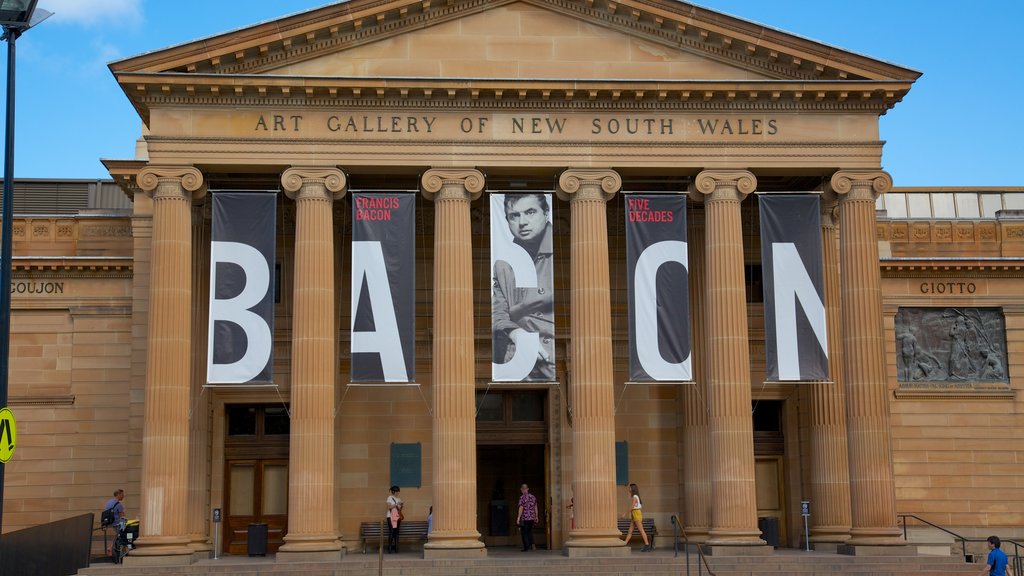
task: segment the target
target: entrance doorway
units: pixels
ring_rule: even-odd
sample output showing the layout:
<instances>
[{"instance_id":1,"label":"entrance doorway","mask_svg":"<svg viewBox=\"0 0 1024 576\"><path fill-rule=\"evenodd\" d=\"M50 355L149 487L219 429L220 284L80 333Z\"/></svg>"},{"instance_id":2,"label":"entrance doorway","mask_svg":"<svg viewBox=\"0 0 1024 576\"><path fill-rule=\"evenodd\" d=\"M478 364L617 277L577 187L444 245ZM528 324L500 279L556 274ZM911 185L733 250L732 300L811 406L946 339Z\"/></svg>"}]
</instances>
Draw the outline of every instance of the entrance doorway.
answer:
<instances>
[{"instance_id":1,"label":"entrance doorway","mask_svg":"<svg viewBox=\"0 0 1024 576\"><path fill-rule=\"evenodd\" d=\"M535 544L539 548L547 547L550 521L547 415L547 390L491 390L478 392L477 441L477 485L478 529L487 547L521 546L521 535L515 524L521 485L526 483L537 500L539 517L533 531Z\"/></svg>"},{"instance_id":2,"label":"entrance doorway","mask_svg":"<svg viewBox=\"0 0 1024 576\"><path fill-rule=\"evenodd\" d=\"M282 544L287 528L289 420L286 407L280 404L270 405L230 404L225 406L226 418L225 461L225 508L223 516L223 551L228 554L247 555L249 524L266 524L267 532L266 553L275 553ZM256 534L262 534L262 527L257 527Z\"/></svg>"},{"instance_id":3,"label":"entrance doorway","mask_svg":"<svg viewBox=\"0 0 1024 576\"><path fill-rule=\"evenodd\" d=\"M755 463L755 485L757 506L758 526L766 543L774 547L784 547L788 546L784 458L785 444L783 429L783 401L760 400L753 403L753 424Z\"/></svg>"}]
</instances>

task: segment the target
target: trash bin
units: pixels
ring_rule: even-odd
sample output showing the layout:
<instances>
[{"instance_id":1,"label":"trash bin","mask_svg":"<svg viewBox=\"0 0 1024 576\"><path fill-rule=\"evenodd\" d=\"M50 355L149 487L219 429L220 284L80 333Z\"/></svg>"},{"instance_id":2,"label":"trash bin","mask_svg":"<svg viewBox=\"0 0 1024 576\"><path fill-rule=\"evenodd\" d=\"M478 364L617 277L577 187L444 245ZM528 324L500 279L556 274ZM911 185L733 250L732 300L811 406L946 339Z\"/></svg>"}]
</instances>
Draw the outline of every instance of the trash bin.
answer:
<instances>
[{"instance_id":1,"label":"trash bin","mask_svg":"<svg viewBox=\"0 0 1024 576\"><path fill-rule=\"evenodd\" d=\"M508 502L504 500L491 500L489 509L490 513L490 536L509 536Z\"/></svg>"},{"instance_id":2,"label":"trash bin","mask_svg":"<svg viewBox=\"0 0 1024 576\"><path fill-rule=\"evenodd\" d=\"M758 520L758 527L762 533L762 537L765 541L767 545L777 548L779 545L779 519L775 517L760 517Z\"/></svg>"},{"instance_id":3,"label":"trash bin","mask_svg":"<svg viewBox=\"0 0 1024 576\"><path fill-rule=\"evenodd\" d=\"M266 556L267 551L268 527L267 523L248 523L247 540L247 550L248 556Z\"/></svg>"}]
</instances>

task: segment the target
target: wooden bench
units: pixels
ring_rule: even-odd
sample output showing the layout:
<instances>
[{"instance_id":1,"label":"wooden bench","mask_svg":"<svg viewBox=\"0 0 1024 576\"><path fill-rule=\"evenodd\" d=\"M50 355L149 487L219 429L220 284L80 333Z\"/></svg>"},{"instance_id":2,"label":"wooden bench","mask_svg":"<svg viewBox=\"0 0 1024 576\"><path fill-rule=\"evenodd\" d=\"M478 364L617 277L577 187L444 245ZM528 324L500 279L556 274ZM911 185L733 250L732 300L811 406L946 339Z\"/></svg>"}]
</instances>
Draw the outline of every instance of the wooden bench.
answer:
<instances>
[{"instance_id":1,"label":"wooden bench","mask_svg":"<svg viewBox=\"0 0 1024 576\"><path fill-rule=\"evenodd\" d=\"M653 518L645 518L642 519L642 525L650 540L657 535L657 529ZM618 519L618 528L623 536L626 534L632 521L629 519ZM634 529L634 534L639 535L638 530Z\"/></svg>"},{"instance_id":2,"label":"wooden bench","mask_svg":"<svg viewBox=\"0 0 1024 576\"><path fill-rule=\"evenodd\" d=\"M368 541L379 542L383 539L386 540L388 533L388 529L385 525L385 521L378 521L374 522L362 522L360 525L360 537L362 541L362 550L365 554L366 546ZM402 520L399 530L399 540L410 540L425 541L427 538L427 522L422 520Z\"/></svg>"}]
</instances>

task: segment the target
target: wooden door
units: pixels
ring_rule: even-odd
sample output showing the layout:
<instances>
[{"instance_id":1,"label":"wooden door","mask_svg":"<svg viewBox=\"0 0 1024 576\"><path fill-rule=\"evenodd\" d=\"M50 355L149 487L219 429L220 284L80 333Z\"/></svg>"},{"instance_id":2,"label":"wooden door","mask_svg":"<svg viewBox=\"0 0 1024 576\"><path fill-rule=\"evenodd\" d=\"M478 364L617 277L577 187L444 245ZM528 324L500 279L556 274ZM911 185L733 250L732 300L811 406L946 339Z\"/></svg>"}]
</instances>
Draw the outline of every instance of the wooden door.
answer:
<instances>
[{"instance_id":1,"label":"wooden door","mask_svg":"<svg viewBox=\"0 0 1024 576\"><path fill-rule=\"evenodd\" d=\"M227 505L224 522L225 549L228 554L244 555L248 553L248 530L251 523L267 523L267 554L273 554L283 543L283 537L287 530L288 460L235 460L227 462L227 482L226 499Z\"/></svg>"}]
</instances>

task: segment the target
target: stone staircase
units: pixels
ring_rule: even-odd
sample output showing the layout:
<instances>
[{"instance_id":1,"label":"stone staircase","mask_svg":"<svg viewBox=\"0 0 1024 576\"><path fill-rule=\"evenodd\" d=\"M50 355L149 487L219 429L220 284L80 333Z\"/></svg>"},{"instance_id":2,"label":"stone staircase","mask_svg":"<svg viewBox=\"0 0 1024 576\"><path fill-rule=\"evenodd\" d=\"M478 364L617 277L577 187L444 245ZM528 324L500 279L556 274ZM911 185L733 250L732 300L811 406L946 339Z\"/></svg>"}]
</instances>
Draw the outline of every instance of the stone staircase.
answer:
<instances>
[{"instance_id":1,"label":"stone staircase","mask_svg":"<svg viewBox=\"0 0 1024 576\"><path fill-rule=\"evenodd\" d=\"M560 551L521 553L516 549L491 548L484 559L424 560L418 551L384 556L380 566L376 554L349 554L338 562L276 563L273 557L257 558L226 556L217 560L207 559L183 567L96 564L78 573L83 576L156 576L160 575L275 576L366 576L380 573L386 576L624 576L628 575L677 576L708 574L707 570L698 567L698 555L691 553L689 567L682 551L676 557L671 549L660 548L653 553L641 554L635 550L633 555L620 558L567 558ZM906 548L907 555L869 556L851 556L829 553L782 549L763 556L709 557L708 561L716 576L791 575L938 576L964 576L977 574L981 566L964 563L960 556L912 556L913 548Z\"/></svg>"}]
</instances>

